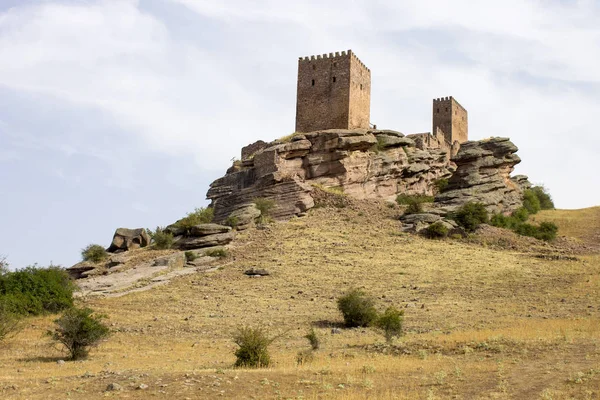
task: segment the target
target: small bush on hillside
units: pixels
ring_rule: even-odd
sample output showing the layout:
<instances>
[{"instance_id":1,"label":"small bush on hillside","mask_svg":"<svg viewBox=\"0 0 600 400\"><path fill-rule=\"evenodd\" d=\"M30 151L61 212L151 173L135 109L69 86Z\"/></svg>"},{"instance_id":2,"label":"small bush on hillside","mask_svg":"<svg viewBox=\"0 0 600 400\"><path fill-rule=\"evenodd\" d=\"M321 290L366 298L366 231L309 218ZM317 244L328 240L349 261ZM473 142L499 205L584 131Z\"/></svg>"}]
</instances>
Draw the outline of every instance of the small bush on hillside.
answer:
<instances>
[{"instance_id":1,"label":"small bush on hillside","mask_svg":"<svg viewBox=\"0 0 600 400\"><path fill-rule=\"evenodd\" d=\"M392 306L387 308L383 314L378 318L375 324L378 328L382 330L385 337L388 343L392 341L394 337L398 337L402 334L402 330L403 318L404 312Z\"/></svg>"},{"instance_id":2,"label":"small bush on hillside","mask_svg":"<svg viewBox=\"0 0 600 400\"><path fill-rule=\"evenodd\" d=\"M437 193L441 193L447 188L449 183L448 180L449 179L442 178L435 181L434 184Z\"/></svg>"},{"instance_id":3,"label":"small bush on hillside","mask_svg":"<svg viewBox=\"0 0 600 400\"><path fill-rule=\"evenodd\" d=\"M478 226L482 223L488 223L488 214L486 209L484 205L481 203L470 202L465 204L457 211L452 215L453 219L468 232L472 232L476 230Z\"/></svg>"},{"instance_id":4,"label":"small bush on hillside","mask_svg":"<svg viewBox=\"0 0 600 400\"><path fill-rule=\"evenodd\" d=\"M298 366L303 365L311 363L314 359L314 351L312 350L302 350L297 353L296 360Z\"/></svg>"},{"instance_id":5,"label":"small bush on hillside","mask_svg":"<svg viewBox=\"0 0 600 400\"><path fill-rule=\"evenodd\" d=\"M404 214L416 214L421 213L423 212L423 208L422 203L416 200L413 200L409 201L408 206L405 210Z\"/></svg>"},{"instance_id":6,"label":"small bush on hillside","mask_svg":"<svg viewBox=\"0 0 600 400\"><path fill-rule=\"evenodd\" d=\"M343 316L346 327L364 327L369 326L377 319L378 315L374 305L374 300L359 289L352 289L346 294L338 299L338 308Z\"/></svg>"},{"instance_id":7,"label":"small bush on hillside","mask_svg":"<svg viewBox=\"0 0 600 400\"><path fill-rule=\"evenodd\" d=\"M513 212L510 216L516 220L514 224L518 224L518 222L526 222L529 217L529 212L525 207L521 207Z\"/></svg>"},{"instance_id":8,"label":"small bush on hillside","mask_svg":"<svg viewBox=\"0 0 600 400\"><path fill-rule=\"evenodd\" d=\"M187 231L193 227L200 224L211 223L214 217L214 209L210 207L205 208L201 207L202 208L197 208L192 212L187 214L187 216L181 219L174 224L176 227L181 228Z\"/></svg>"},{"instance_id":9,"label":"small bush on hillside","mask_svg":"<svg viewBox=\"0 0 600 400\"><path fill-rule=\"evenodd\" d=\"M8 306L0 302L0 343L6 338L10 336L18 331L20 327L20 320L19 316L10 311Z\"/></svg>"},{"instance_id":10,"label":"small bush on hillside","mask_svg":"<svg viewBox=\"0 0 600 400\"><path fill-rule=\"evenodd\" d=\"M206 250L205 252L205 255L211 257L216 257L223 258L228 256L228 254L227 249L221 248L217 248L215 249Z\"/></svg>"},{"instance_id":11,"label":"small bush on hillside","mask_svg":"<svg viewBox=\"0 0 600 400\"><path fill-rule=\"evenodd\" d=\"M253 201L256 207L261 213L259 217L257 218L257 222L262 223L266 223L272 219L270 218L272 210L275 206L275 202L273 200L265 198L254 198Z\"/></svg>"},{"instance_id":12,"label":"small bush on hillside","mask_svg":"<svg viewBox=\"0 0 600 400\"><path fill-rule=\"evenodd\" d=\"M434 239L439 239L444 238L448 236L448 229L443 223L438 221L432 224L428 227L425 230L425 235L427 238Z\"/></svg>"},{"instance_id":13,"label":"small bush on hillside","mask_svg":"<svg viewBox=\"0 0 600 400\"><path fill-rule=\"evenodd\" d=\"M64 313L60 318L55 321L57 326L53 331L49 331L48 334L54 340L65 346L69 353L71 360L77 360L86 358L89 352L89 348L98 344L101 340L109 335L109 328L101 321L106 317L102 315L94 315L92 310L88 308L71 308Z\"/></svg>"},{"instance_id":14,"label":"small bush on hillside","mask_svg":"<svg viewBox=\"0 0 600 400\"><path fill-rule=\"evenodd\" d=\"M530 214L534 214L538 213L541 209L540 202L535 192L530 189L526 189L523 194L523 208Z\"/></svg>"},{"instance_id":15,"label":"small bush on hillside","mask_svg":"<svg viewBox=\"0 0 600 400\"><path fill-rule=\"evenodd\" d=\"M304 337L308 340L312 350L318 350L320 347L320 340L317 334L314 329L310 329L312 330L306 335Z\"/></svg>"},{"instance_id":16,"label":"small bush on hillside","mask_svg":"<svg viewBox=\"0 0 600 400\"><path fill-rule=\"evenodd\" d=\"M0 275L0 303L8 312L20 315L38 315L46 313L54 313L69 308L73 305L73 292L75 288L67 273L62 268L52 265L46 268L41 268L34 266Z\"/></svg>"},{"instance_id":17,"label":"small bush on hillside","mask_svg":"<svg viewBox=\"0 0 600 400\"><path fill-rule=\"evenodd\" d=\"M100 245L96 244L91 244L84 248L81 252L82 258L85 261L96 263L102 262L108 258L108 254L104 247Z\"/></svg>"},{"instance_id":18,"label":"small bush on hillside","mask_svg":"<svg viewBox=\"0 0 600 400\"><path fill-rule=\"evenodd\" d=\"M151 236L155 249L160 250L170 249L172 247L174 240L173 234L164 230L163 228L157 227L155 232Z\"/></svg>"},{"instance_id":19,"label":"small bush on hillside","mask_svg":"<svg viewBox=\"0 0 600 400\"><path fill-rule=\"evenodd\" d=\"M555 207L551 197L547 190L544 186L533 186L530 190L535 194L539 201L541 210L555 209Z\"/></svg>"},{"instance_id":20,"label":"small bush on hillside","mask_svg":"<svg viewBox=\"0 0 600 400\"><path fill-rule=\"evenodd\" d=\"M197 257L197 255L195 252L191 251L185 251L184 256L185 254L186 262L190 262L194 261Z\"/></svg>"},{"instance_id":21,"label":"small bush on hillside","mask_svg":"<svg viewBox=\"0 0 600 400\"><path fill-rule=\"evenodd\" d=\"M235 344L239 347L235 352L236 360L235 367L250 367L255 368L264 367L268 367L271 363L268 347L275 339L269 338L265 330L261 328L241 327L234 335L233 339Z\"/></svg>"},{"instance_id":22,"label":"small bush on hillside","mask_svg":"<svg viewBox=\"0 0 600 400\"><path fill-rule=\"evenodd\" d=\"M527 223L523 223L515 228L515 232L523 236L528 236L533 237L537 239L546 241L550 241L555 239L557 234L558 228L556 225L550 222L543 222L538 226Z\"/></svg>"},{"instance_id":23,"label":"small bush on hillside","mask_svg":"<svg viewBox=\"0 0 600 400\"><path fill-rule=\"evenodd\" d=\"M239 218L236 216L230 216L232 215L228 216L224 223L226 226L230 226L232 229L236 229L238 227L239 223Z\"/></svg>"}]
</instances>

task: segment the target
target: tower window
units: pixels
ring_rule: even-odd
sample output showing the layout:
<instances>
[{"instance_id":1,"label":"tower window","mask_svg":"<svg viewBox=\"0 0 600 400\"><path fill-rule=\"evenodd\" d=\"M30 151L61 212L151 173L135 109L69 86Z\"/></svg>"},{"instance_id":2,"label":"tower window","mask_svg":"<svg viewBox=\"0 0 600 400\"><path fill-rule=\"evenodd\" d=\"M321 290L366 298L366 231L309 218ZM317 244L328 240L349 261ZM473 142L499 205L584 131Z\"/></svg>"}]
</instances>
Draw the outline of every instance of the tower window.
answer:
<instances>
[{"instance_id":1,"label":"tower window","mask_svg":"<svg viewBox=\"0 0 600 400\"><path fill-rule=\"evenodd\" d=\"M436 111L438 114L440 111L438 107Z\"/></svg>"},{"instance_id":2,"label":"tower window","mask_svg":"<svg viewBox=\"0 0 600 400\"><path fill-rule=\"evenodd\" d=\"M312 66L313 71L314 70L316 70L316 66L314 63Z\"/></svg>"},{"instance_id":3,"label":"tower window","mask_svg":"<svg viewBox=\"0 0 600 400\"><path fill-rule=\"evenodd\" d=\"M333 65L335 67L337 67L337 62L334 62Z\"/></svg>"},{"instance_id":4,"label":"tower window","mask_svg":"<svg viewBox=\"0 0 600 400\"><path fill-rule=\"evenodd\" d=\"M445 110L447 113L448 109L447 106Z\"/></svg>"},{"instance_id":5,"label":"tower window","mask_svg":"<svg viewBox=\"0 0 600 400\"><path fill-rule=\"evenodd\" d=\"M336 78L335 75L333 78L333 82L336 82Z\"/></svg>"},{"instance_id":6,"label":"tower window","mask_svg":"<svg viewBox=\"0 0 600 400\"><path fill-rule=\"evenodd\" d=\"M364 85L360 84L360 90L363 90L363 86Z\"/></svg>"},{"instance_id":7,"label":"tower window","mask_svg":"<svg viewBox=\"0 0 600 400\"><path fill-rule=\"evenodd\" d=\"M312 82L312 86L315 86L315 81L313 78Z\"/></svg>"}]
</instances>

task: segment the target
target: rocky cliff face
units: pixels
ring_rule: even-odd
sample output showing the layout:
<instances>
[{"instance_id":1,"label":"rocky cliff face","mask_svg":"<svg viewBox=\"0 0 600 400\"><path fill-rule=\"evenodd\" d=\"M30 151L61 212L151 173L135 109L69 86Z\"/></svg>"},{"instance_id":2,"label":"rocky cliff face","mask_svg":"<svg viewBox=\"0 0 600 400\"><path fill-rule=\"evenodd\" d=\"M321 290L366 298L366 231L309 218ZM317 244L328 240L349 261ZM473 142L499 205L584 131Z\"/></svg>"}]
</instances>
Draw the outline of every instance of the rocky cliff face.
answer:
<instances>
[{"instance_id":1,"label":"rocky cliff face","mask_svg":"<svg viewBox=\"0 0 600 400\"><path fill-rule=\"evenodd\" d=\"M435 181L441 178L450 178L455 167L445 150L418 150L413 140L398 132L386 130L326 130L302 134L297 134L271 143L257 142L242 149L242 160L237 162L228 170L226 175L212 183L207 194L215 211L215 222L222 222L232 214L239 218L242 225L255 213L253 198L266 198L274 200L276 205L270 216L276 219L285 219L302 213L314 206L312 194L314 185L320 185L327 188L338 188L346 194L359 199L369 198L392 199L399 193L432 195Z\"/></svg>"},{"instance_id":2,"label":"rocky cliff face","mask_svg":"<svg viewBox=\"0 0 600 400\"><path fill-rule=\"evenodd\" d=\"M441 210L452 211L469 201L484 203L489 213L508 213L522 206L522 197L524 189L531 186L526 176L521 175L510 178L515 166L522 161L515 153L519 150L508 138L491 138L484 140L463 143L457 154L452 160L456 163L457 169L449 180L446 190L442 193L436 196L435 203Z\"/></svg>"}]
</instances>

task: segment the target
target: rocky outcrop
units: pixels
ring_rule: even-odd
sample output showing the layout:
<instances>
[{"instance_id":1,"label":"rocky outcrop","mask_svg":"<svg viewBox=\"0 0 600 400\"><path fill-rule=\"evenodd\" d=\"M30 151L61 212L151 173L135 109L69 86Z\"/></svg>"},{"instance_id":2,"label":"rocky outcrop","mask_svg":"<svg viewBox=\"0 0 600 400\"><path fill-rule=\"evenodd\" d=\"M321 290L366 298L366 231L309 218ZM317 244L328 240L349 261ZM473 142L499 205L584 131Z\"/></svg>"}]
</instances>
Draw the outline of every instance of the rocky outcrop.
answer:
<instances>
[{"instance_id":1,"label":"rocky outcrop","mask_svg":"<svg viewBox=\"0 0 600 400\"><path fill-rule=\"evenodd\" d=\"M150 244L150 238L145 229L141 228L136 229L118 228L115 232L111 244L107 250L109 252L120 252L142 247L144 247Z\"/></svg>"},{"instance_id":2,"label":"rocky outcrop","mask_svg":"<svg viewBox=\"0 0 600 400\"><path fill-rule=\"evenodd\" d=\"M190 250L216 246L228 245L235 237L235 233L231 227L211 223L209 224L201 224L193 226L185 232L175 238L173 248L184 250ZM167 228L172 230L174 228Z\"/></svg>"},{"instance_id":3,"label":"rocky outcrop","mask_svg":"<svg viewBox=\"0 0 600 400\"><path fill-rule=\"evenodd\" d=\"M449 178L454 170L454 165L450 160L447 151L440 149L420 150L415 147L415 142L401 133L389 130L344 130L335 129L294 135L271 143L258 142L244 148L241 161L234 163L225 176L213 182L207 194L215 213L215 221L223 223L229 216L244 217L243 225L247 226L258 216L253 208L253 200L258 197L274 200L275 206L269 215L275 219L284 219L301 214L314 206L313 189L315 184L327 188L336 188L353 197L360 199L370 198L393 199L399 193L432 195L434 188L433 182L441 178Z\"/></svg>"},{"instance_id":4,"label":"rocky outcrop","mask_svg":"<svg viewBox=\"0 0 600 400\"><path fill-rule=\"evenodd\" d=\"M452 160L456 165L457 169L449 180L447 188L435 198L435 204L439 209L447 212L455 210L467 202L479 202L484 204L489 213L508 213L522 206L522 194L524 189L531 186L526 177L522 175L513 178L509 177L515 167L522 160L515 154L518 149L508 138L492 138L487 140L467 142L463 144L457 154Z\"/></svg>"}]
</instances>

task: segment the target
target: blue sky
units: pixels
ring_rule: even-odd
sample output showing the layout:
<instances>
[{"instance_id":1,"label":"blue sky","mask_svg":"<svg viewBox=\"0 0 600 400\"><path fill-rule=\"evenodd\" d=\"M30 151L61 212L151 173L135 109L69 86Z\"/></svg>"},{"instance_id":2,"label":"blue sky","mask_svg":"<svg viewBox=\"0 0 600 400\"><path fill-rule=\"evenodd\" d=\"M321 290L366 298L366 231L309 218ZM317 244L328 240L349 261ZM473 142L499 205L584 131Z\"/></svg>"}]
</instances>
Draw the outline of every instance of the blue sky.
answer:
<instances>
[{"instance_id":1,"label":"blue sky","mask_svg":"<svg viewBox=\"0 0 600 400\"><path fill-rule=\"evenodd\" d=\"M600 106L600 7L598 1L551 1L509 0L502 2L417 0L413 1L357 0L353 1L195 0L1 0L0 5L0 159L1 207L0 255L5 255L13 268L52 262L68 266L80 260L80 249L91 242L108 245L116 228L164 226L203 204L209 183L223 174L242 146L259 139L269 140L294 132L297 57L353 49L372 71L372 123L407 133L429 131L432 98L453 95L469 110L470 139L507 135L517 144L522 161L515 172L529 175L532 182L546 184L560 208L581 208L600 204L600 187L595 164L600 144L596 120Z\"/></svg>"}]
</instances>

